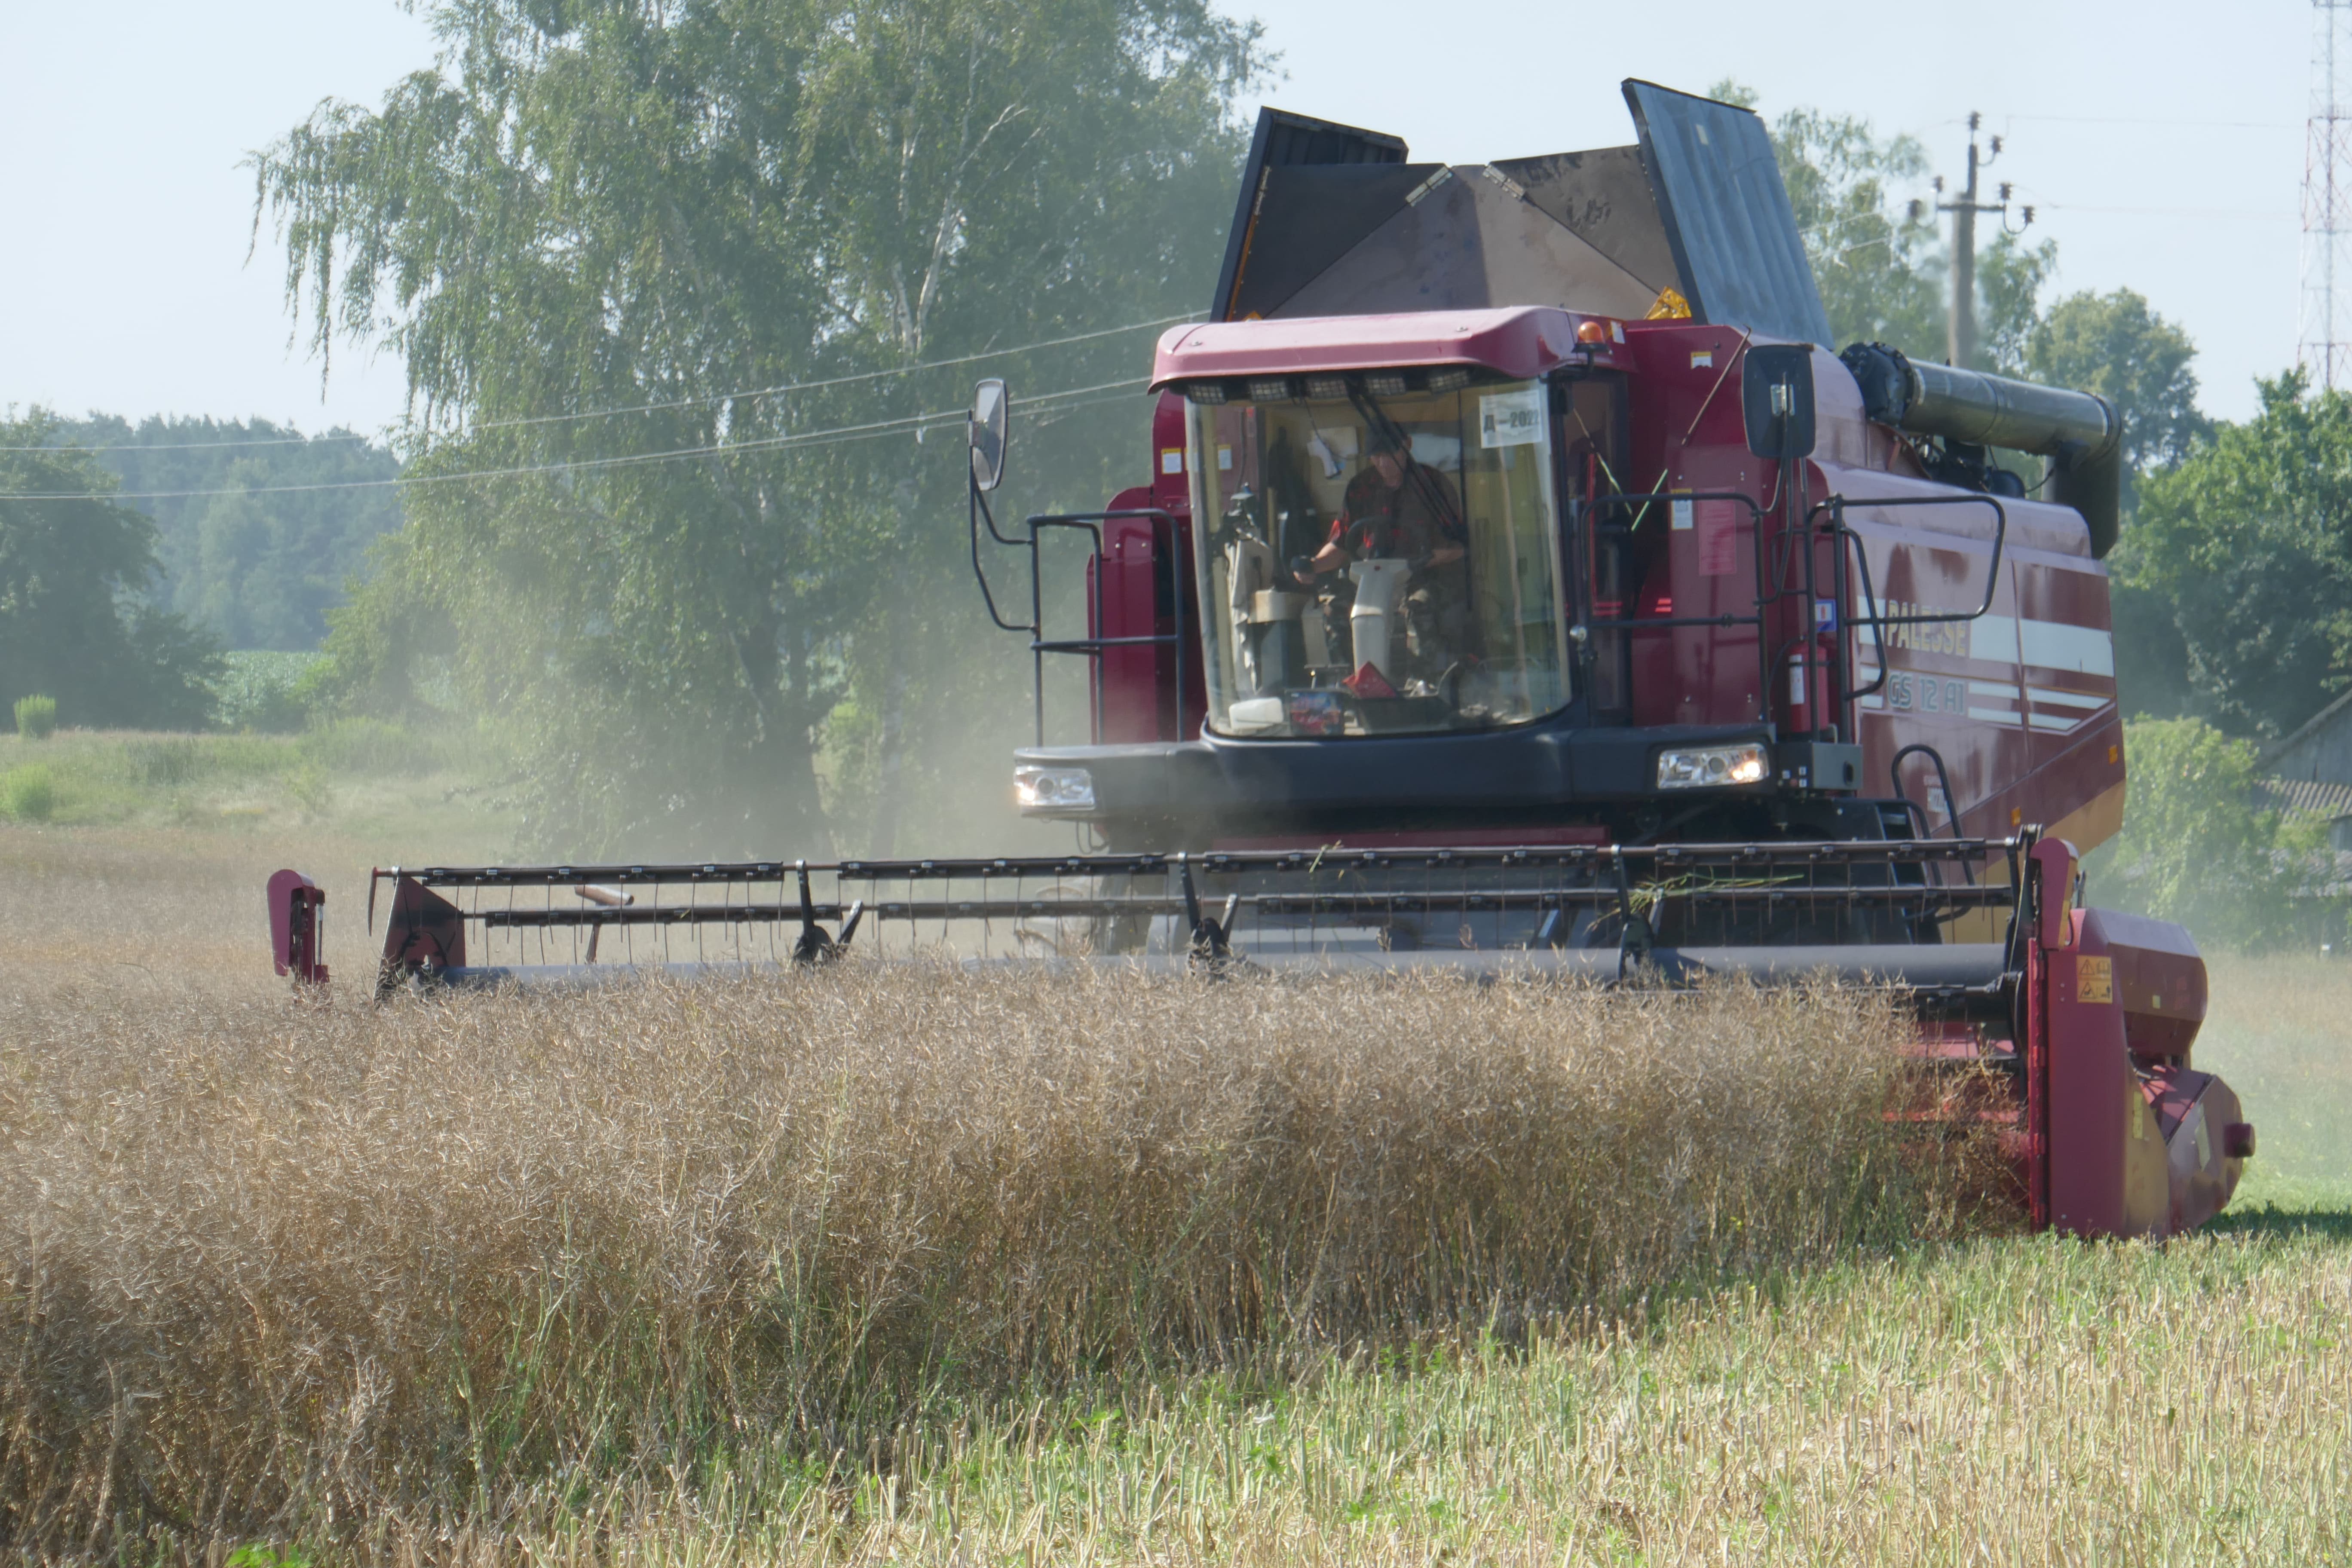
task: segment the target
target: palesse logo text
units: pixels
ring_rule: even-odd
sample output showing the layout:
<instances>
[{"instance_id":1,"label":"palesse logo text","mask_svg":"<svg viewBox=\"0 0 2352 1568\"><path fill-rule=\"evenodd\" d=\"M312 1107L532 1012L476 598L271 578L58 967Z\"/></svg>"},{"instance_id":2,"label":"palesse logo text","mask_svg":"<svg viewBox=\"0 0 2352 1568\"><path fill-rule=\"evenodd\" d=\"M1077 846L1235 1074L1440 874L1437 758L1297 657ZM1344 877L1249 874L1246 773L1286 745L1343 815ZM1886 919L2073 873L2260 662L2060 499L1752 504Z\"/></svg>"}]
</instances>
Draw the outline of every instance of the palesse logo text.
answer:
<instances>
[{"instance_id":1,"label":"palesse logo text","mask_svg":"<svg viewBox=\"0 0 2352 1568\"><path fill-rule=\"evenodd\" d=\"M1885 647L1965 658L1972 657L1970 643L1971 621L1948 621L1887 625L1882 627ZM1880 602L1880 614L1883 619L1899 621L1902 617L1963 614L1937 607L1888 598Z\"/></svg>"}]
</instances>

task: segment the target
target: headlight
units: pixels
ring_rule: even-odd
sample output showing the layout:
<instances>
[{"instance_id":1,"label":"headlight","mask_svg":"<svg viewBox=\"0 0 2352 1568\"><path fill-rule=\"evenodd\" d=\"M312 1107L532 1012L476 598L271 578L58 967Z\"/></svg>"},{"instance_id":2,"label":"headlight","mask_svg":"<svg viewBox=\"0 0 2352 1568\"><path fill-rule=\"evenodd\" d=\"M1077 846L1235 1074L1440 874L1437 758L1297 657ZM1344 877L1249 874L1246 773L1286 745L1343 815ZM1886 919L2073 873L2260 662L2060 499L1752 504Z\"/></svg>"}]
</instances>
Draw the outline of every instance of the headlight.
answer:
<instances>
[{"instance_id":1,"label":"headlight","mask_svg":"<svg viewBox=\"0 0 2352 1568\"><path fill-rule=\"evenodd\" d=\"M1091 810L1095 805L1095 793L1090 773L1084 768L1050 768L1024 765L1015 769L1015 791L1018 803L1023 811L1055 811Z\"/></svg>"},{"instance_id":2,"label":"headlight","mask_svg":"<svg viewBox=\"0 0 2352 1568\"><path fill-rule=\"evenodd\" d=\"M1765 745L1751 742L1738 745L1662 752L1657 759L1656 784L1660 790L1746 784L1762 782L1769 774L1769 759Z\"/></svg>"}]
</instances>

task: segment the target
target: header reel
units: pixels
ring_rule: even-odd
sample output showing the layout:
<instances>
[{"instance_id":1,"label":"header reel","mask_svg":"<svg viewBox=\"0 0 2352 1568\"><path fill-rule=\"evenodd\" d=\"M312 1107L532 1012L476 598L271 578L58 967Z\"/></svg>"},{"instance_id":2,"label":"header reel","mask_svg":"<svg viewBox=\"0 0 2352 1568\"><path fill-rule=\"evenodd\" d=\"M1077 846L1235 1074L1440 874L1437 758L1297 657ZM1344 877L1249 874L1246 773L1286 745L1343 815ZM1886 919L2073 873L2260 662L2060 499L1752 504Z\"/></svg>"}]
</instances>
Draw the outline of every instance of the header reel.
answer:
<instances>
[{"instance_id":1,"label":"header reel","mask_svg":"<svg viewBox=\"0 0 2352 1568\"><path fill-rule=\"evenodd\" d=\"M1608 980L1748 967L1732 950L1773 950L1772 973L1903 973L1935 955L1954 920L2014 904L2018 856L2026 840L1932 840L1746 844L1284 850L1060 857L378 869L371 875L370 931L381 885L391 884L377 994L402 985L589 984L658 968L693 972L833 963L869 927L866 947L887 956L940 955L965 962L1121 958L1157 966L1547 968ZM2005 885L1975 879L1992 862L2012 872Z\"/></svg>"}]
</instances>

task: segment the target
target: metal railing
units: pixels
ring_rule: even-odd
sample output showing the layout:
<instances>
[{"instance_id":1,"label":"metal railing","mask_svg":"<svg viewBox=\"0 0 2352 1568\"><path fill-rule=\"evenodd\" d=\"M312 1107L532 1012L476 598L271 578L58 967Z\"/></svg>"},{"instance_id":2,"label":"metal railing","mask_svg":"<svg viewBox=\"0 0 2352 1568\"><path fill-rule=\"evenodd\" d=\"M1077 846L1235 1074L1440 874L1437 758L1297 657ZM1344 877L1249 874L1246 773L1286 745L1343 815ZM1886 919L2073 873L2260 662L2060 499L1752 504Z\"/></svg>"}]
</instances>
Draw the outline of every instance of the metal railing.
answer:
<instances>
[{"instance_id":1,"label":"metal railing","mask_svg":"<svg viewBox=\"0 0 2352 1568\"><path fill-rule=\"evenodd\" d=\"M1073 655L1098 658L1105 650L1130 647L1174 647L1176 728L1181 736L1184 721L1184 633L1182 563L1176 558L1181 540L1172 514L1161 508L1130 508L1083 513L1034 514L1024 520L1024 533L1009 536L999 531L982 493L975 487L971 489L972 566L992 621L1001 629L1028 635L1033 659L1033 703L1037 746L1045 744L1044 663L1046 654ZM1176 580L1173 633L1113 637L1048 638L1044 636L1041 543L1047 533L1061 529L1086 534L1091 542L1097 574L1097 604L1102 596L1103 523L1135 517L1152 521L1155 554L1161 549L1160 531L1166 530L1165 550ZM1026 623L1009 622L1000 610L980 556L982 526L998 545L1027 551L1032 618ZM1102 729L1102 683L1098 676L1092 683L1096 734Z\"/></svg>"},{"instance_id":2,"label":"metal railing","mask_svg":"<svg viewBox=\"0 0 2352 1568\"><path fill-rule=\"evenodd\" d=\"M1756 627L1759 672L1756 687L1759 721L1769 721L1771 659L1766 611L1776 597L1769 591L1765 562L1767 510L1744 492L1733 490L1684 490L1591 497L1576 502L1591 547L1577 578L1580 619L1591 634L1702 626L1728 627L1746 626ZM1713 616L1600 616L1591 593L1598 542L1596 517L1607 508L1634 508L1643 512L1662 502L1670 520L1676 505L1688 503L1695 510L1701 502L1734 503L1746 510L1749 538L1754 595L1749 614L1725 613ZM1639 513L1626 533L1630 540L1640 521Z\"/></svg>"},{"instance_id":3,"label":"metal railing","mask_svg":"<svg viewBox=\"0 0 2352 1568\"><path fill-rule=\"evenodd\" d=\"M1999 499L1987 493L1940 497L1906 497L1855 500L1835 495L1816 505L1808 516L1808 531L1827 534L1833 542L1832 590L1841 613L1848 596L1848 562L1850 556L1867 614L1851 619L1832 640L1837 654L1829 672L1843 732L1858 735L1854 709L1858 700L1885 689L1892 675L1885 634L1887 626L1970 623L1988 615L1997 600L2007 531L2007 511ZM1995 527L1982 595L1973 611L1882 616L1862 538L1844 520L1848 506L1885 508L1973 505L1984 504L1993 509ZM1928 825L1902 786L1901 763L1912 754L1924 754L1932 762L1943 796L1947 821L1954 836L1959 835L1964 810L1952 795L1948 773L1941 754L1931 745L1916 743L1900 749L1890 762L1890 781L1897 799L1917 815L1923 834ZM1844 632L1864 626L1871 629L1876 675L1867 686L1856 686L1853 669L1854 653Z\"/></svg>"}]
</instances>

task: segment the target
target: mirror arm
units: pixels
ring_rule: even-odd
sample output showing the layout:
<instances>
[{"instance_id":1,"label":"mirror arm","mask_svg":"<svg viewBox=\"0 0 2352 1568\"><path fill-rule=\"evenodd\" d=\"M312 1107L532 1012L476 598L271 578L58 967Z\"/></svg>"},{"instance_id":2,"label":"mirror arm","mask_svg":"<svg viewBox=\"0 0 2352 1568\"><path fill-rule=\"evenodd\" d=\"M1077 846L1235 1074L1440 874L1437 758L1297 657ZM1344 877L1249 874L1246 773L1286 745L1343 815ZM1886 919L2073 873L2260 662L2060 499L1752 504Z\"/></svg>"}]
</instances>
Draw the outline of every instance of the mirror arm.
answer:
<instances>
[{"instance_id":1,"label":"mirror arm","mask_svg":"<svg viewBox=\"0 0 2352 1568\"><path fill-rule=\"evenodd\" d=\"M1012 547L1024 546L1026 542L1022 539L1003 535L994 523L992 510L975 484L971 489L971 497L981 520L984 521L989 533L998 544Z\"/></svg>"},{"instance_id":2,"label":"mirror arm","mask_svg":"<svg viewBox=\"0 0 2352 1568\"><path fill-rule=\"evenodd\" d=\"M984 603L992 620L999 629L1037 635L1034 626L1005 622L994 601L992 592L986 577L981 555L981 521L986 517L988 531L1001 545L1018 546L1024 542L1005 538L998 531L975 479L969 483L971 550L974 574L982 592Z\"/></svg>"}]
</instances>

